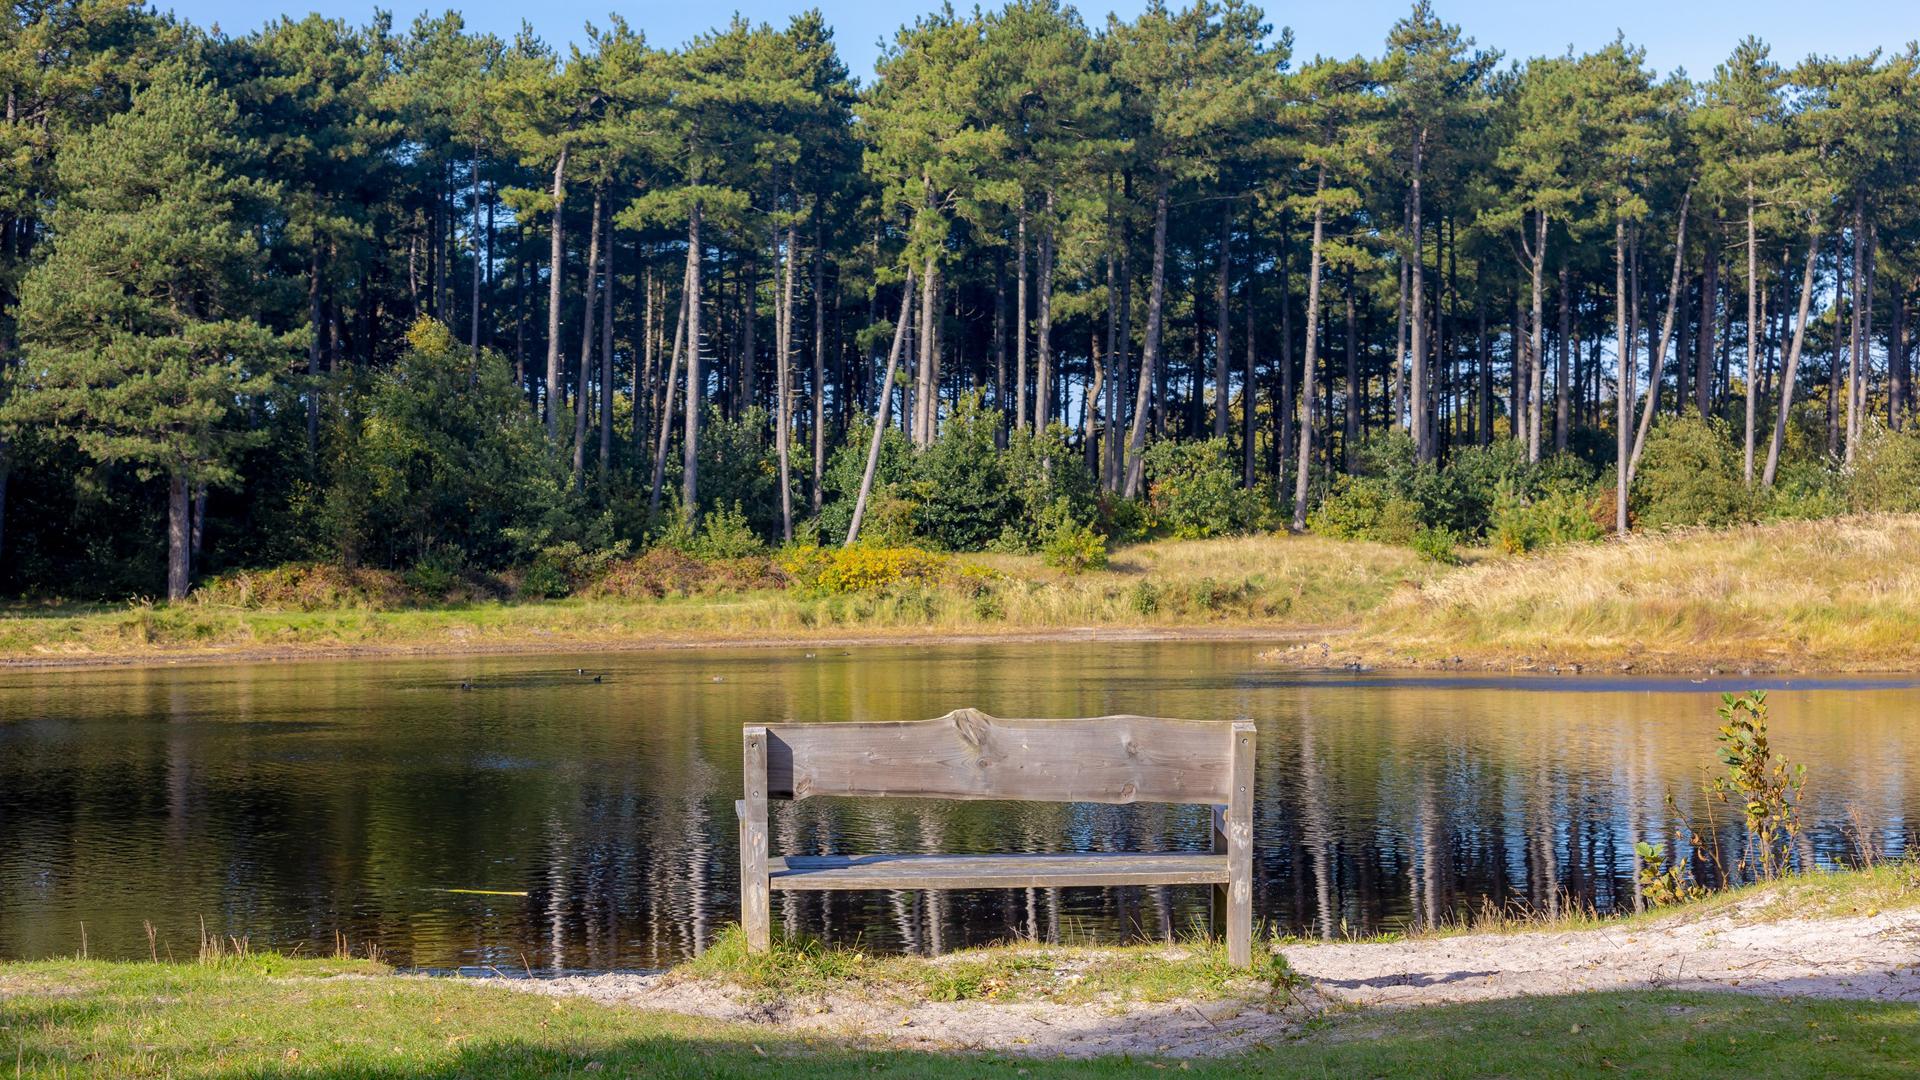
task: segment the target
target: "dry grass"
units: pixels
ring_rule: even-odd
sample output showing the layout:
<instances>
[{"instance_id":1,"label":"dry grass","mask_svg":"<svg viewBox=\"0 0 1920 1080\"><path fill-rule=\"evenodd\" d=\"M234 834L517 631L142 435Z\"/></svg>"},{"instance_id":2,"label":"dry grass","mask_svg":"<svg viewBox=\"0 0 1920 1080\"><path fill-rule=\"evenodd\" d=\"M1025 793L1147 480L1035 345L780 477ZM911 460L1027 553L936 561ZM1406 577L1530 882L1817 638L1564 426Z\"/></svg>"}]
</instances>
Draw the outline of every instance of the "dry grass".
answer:
<instances>
[{"instance_id":1,"label":"dry grass","mask_svg":"<svg viewBox=\"0 0 1920 1080\"><path fill-rule=\"evenodd\" d=\"M692 590L634 588L629 596L599 596L540 602L489 601L433 607L389 608L373 604L263 606L258 589L239 602L0 611L0 659L79 662L117 657L294 655L339 650L446 652L511 649L552 650L725 642L839 640L872 637L1014 635L1085 629L1168 631L1199 628L1284 633L1346 624L1406 582L1422 580L1435 572L1408 550L1305 536L1263 535L1206 541L1153 543L1120 550L1108 570L1072 575L1047 567L1036 557L1000 555L958 557L958 571L937 584L909 583L882 590L837 594L773 587L737 577Z\"/></svg>"},{"instance_id":2,"label":"dry grass","mask_svg":"<svg viewBox=\"0 0 1920 1080\"><path fill-rule=\"evenodd\" d=\"M1443 665L1455 663L1521 667L1631 663L1638 670L1913 670L1920 663L1920 515L1856 517L1635 536L1625 541L1568 547L1524 558L1488 558L1422 585L1406 588L1369 613L1344 645L1361 659L1386 664Z\"/></svg>"}]
</instances>

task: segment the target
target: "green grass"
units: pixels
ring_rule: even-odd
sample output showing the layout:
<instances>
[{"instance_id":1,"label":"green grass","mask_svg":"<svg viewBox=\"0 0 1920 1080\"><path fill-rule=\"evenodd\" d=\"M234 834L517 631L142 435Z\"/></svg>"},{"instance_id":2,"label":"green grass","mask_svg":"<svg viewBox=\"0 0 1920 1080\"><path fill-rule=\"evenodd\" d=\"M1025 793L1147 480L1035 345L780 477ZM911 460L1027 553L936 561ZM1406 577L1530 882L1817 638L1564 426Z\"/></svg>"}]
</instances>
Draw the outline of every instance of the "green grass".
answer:
<instances>
[{"instance_id":1,"label":"green grass","mask_svg":"<svg viewBox=\"0 0 1920 1080\"><path fill-rule=\"evenodd\" d=\"M1180 1063L1111 1059L1075 1062L875 1050L777 1032L533 995L471 982L391 976L368 964L253 957L208 965L58 961L0 965L0 1076L53 1077L470 1078L765 1076L991 1077L1097 1077L1137 1075L1150 1067L1184 1068ZM1284 1078L1653 1075L1680 1077L1909 1077L1920 1069L1920 1005L1876 1002L1820 1002L1706 993L1651 991L1581 995L1391 1012L1349 1013L1310 1023L1298 1035L1235 1057L1189 1063L1200 1076Z\"/></svg>"}]
</instances>

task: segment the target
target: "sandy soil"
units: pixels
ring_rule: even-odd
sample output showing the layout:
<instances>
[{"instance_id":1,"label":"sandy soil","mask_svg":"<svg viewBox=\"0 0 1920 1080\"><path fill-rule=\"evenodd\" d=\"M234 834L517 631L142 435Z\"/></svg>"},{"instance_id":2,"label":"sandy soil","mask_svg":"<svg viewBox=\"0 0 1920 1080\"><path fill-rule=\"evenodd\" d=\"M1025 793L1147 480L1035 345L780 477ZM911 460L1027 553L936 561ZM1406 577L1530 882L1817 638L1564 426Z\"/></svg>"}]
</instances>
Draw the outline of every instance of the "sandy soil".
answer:
<instances>
[{"instance_id":1,"label":"sandy soil","mask_svg":"<svg viewBox=\"0 0 1920 1080\"><path fill-rule=\"evenodd\" d=\"M1390 943L1298 945L1281 949L1294 969L1311 982L1289 1005L1277 1009L1260 1000L1073 1004L920 1001L885 989L774 1001L731 988L668 975L607 975L511 982L523 990L671 1011L903 1049L973 1050L1070 1057L1125 1053L1194 1056L1222 1054L1284 1037L1320 1011L1344 1007L1406 1007L1588 991L1656 988L1721 990L1773 995L1920 1001L1920 910L1907 910L1844 918L1753 922L1736 911L1706 919L1682 918L1628 928L1437 937Z\"/></svg>"}]
</instances>

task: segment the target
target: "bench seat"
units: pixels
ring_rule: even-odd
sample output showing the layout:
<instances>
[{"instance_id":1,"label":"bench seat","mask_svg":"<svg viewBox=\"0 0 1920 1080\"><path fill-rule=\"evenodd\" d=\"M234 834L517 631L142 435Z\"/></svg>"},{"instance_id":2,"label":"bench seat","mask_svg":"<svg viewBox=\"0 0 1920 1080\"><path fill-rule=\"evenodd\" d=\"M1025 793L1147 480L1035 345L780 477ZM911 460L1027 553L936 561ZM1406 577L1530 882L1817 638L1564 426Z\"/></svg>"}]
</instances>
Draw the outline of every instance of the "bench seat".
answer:
<instances>
[{"instance_id":1,"label":"bench seat","mask_svg":"<svg viewBox=\"0 0 1920 1080\"><path fill-rule=\"evenodd\" d=\"M1228 855L1206 853L1089 853L1081 854L909 855L889 854L770 857L768 863L771 889L782 890L926 889L973 889L1141 885L1221 884L1229 881Z\"/></svg>"}]
</instances>

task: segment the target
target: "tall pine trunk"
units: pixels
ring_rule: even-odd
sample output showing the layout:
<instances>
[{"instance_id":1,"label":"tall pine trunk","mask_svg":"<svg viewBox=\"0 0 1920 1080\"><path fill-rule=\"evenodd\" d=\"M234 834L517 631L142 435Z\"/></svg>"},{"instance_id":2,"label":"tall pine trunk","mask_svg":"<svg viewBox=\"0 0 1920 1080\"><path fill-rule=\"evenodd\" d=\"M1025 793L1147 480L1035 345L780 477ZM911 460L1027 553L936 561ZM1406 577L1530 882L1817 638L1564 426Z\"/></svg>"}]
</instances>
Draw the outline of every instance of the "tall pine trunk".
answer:
<instances>
[{"instance_id":1,"label":"tall pine trunk","mask_svg":"<svg viewBox=\"0 0 1920 1080\"><path fill-rule=\"evenodd\" d=\"M1708 230L1701 285L1694 369L1694 394L1697 411L1703 420L1712 415L1715 369L1714 332L1718 319L1720 252L1719 229L1711 226ZM1718 226L1721 222L1714 220L1707 225Z\"/></svg>"},{"instance_id":2,"label":"tall pine trunk","mask_svg":"<svg viewBox=\"0 0 1920 1080\"><path fill-rule=\"evenodd\" d=\"M1629 326L1628 261L1625 220L1617 219L1615 234L1616 294L1615 326L1617 346L1616 427L1616 532L1623 537L1628 533L1629 461L1633 403L1634 338Z\"/></svg>"},{"instance_id":3,"label":"tall pine trunk","mask_svg":"<svg viewBox=\"0 0 1920 1080\"><path fill-rule=\"evenodd\" d=\"M812 444L811 509L817 515L823 507L823 485L826 450L825 425L825 363L826 333L824 232L819 204L816 200L814 211L814 246L812 263L813 319L813 343L811 390L812 420L811 440Z\"/></svg>"},{"instance_id":4,"label":"tall pine trunk","mask_svg":"<svg viewBox=\"0 0 1920 1080\"><path fill-rule=\"evenodd\" d=\"M1531 298L1529 337L1528 420L1526 436L1527 455L1529 462L1539 462L1541 454L1544 352L1544 276L1549 228L1548 216L1543 212L1536 212L1533 257L1530 272Z\"/></svg>"},{"instance_id":5,"label":"tall pine trunk","mask_svg":"<svg viewBox=\"0 0 1920 1080\"><path fill-rule=\"evenodd\" d=\"M1216 263L1215 288L1215 411L1213 427L1213 436L1224 439L1230 431L1230 364L1228 290L1230 271L1230 247L1233 203L1229 201L1223 206Z\"/></svg>"},{"instance_id":6,"label":"tall pine trunk","mask_svg":"<svg viewBox=\"0 0 1920 1080\"><path fill-rule=\"evenodd\" d=\"M1316 174L1315 203L1309 263L1304 360L1300 394L1300 441L1295 480L1292 527L1296 531L1305 530L1314 422L1314 384L1319 335L1319 311L1322 250L1324 235L1324 207L1321 202L1325 187L1325 169L1323 165Z\"/></svg>"},{"instance_id":7,"label":"tall pine trunk","mask_svg":"<svg viewBox=\"0 0 1920 1080\"><path fill-rule=\"evenodd\" d=\"M1422 183L1422 170L1426 133L1423 129L1415 140L1411 177L1411 241L1412 253L1410 310L1411 332L1411 405L1413 410L1412 431L1418 460L1425 463L1433 459L1435 450L1428 396L1427 327L1425 312ZM1309 335L1314 331L1309 319Z\"/></svg>"},{"instance_id":8,"label":"tall pine trunk","mask_svg":"<svg viewBox=\"0 0 1920 1080\"><path fill-rule=\"evenodd\" d=\"M898 370L908 326L911 320L914 285L912 268L909 264L902 290L902 299L884 379L878 396L866 462L844 545L849 547L856 543L869 499L888 422L888 412L892 398L891 388Z\"/></svg>"},{"instance_id":9,"label":"tall pine trunk","mask_svg":"<svg viewBox=\"0 0 1920 1080\"><path fill-rule=\"evenodd\" d=\"M1795 381L1806 335L1808 315L1814 289L1816 263L1821 236L1815 227L1809 240L1794 332L1780 383L1778 416L1772 435L1762 481L1764 487L1771 488L1776 477L1778 462L1790 416Z\"/></svg>"},{"instance_id":10,"label":"tall pine trunk","mask_svg":"<svg viewBox=\"0 0 1920 1080\"><path fill-rule=\"evenodd\" d=\"M1749 184L1746 213L1747 284L1745 374L1744 482L1749 489L1753 486L1756 442L1757 405L1760 394L1762 377L1758 361L1759 341L1758 256L1754 198Z\"/></svg>"},{"instance_id":11,"label":"tall pine trunk","mask_svg":"<svg viewBox=\"0 0 1920 1080\"><path fill-rule=\"evenodd\" d=\"M1028 288L1027 213L1023 195L1017 222L1016 258L1017 262L1016 311L1013 326L1016 336L1015 361L1015 428L1024 429L1027 424L1028 381L1027 377L1028 329Z\"/></svg>"},{"instance_id":12,"label":"tall pine trunk","mask_svg":"<svg viewBox=\"0 0 1920 1080\"><path fill-rule=\"evenodd\" d=\"M793 536L793 514L791 498L790 451L791 435L791 359L796 250L797 240L795 226L789 221L785 236L785 247L776 337L776 432L783 542L791 543Z\"/></svg>"},{"instance_id":13,"label":"tall pine trunk","mask_svg":"<svg viewBox=\"0 0 1920 1080\"><path fill-rule=\"evenodd\" d=\"M1559 453L1567 451L1571 425L1569 381L1569 353L1572 329L1571 314L1571 293L1569 268L1562 264L1558 274L1558 331L1556 336L1555 381L1555 451Z\"/></svg>"},{"instance_id":14,"label":"tall pine trunk","mask_svg":"<svg viewBox=\"0 0 1920 1080\"><path fill-rule=\"evenodd\" d=\"M191 502L189 481L185 473L177 470L169 473L167 589L167 597L170 602L183 600L189 591L191 568Z\"/></svg>"},{"instance_id":15,"label":"tall pine trunk","mask_svg":"<svg viewBox=\"0 0 1920 1080\"><path fill-rule=\"evenodd\" d=\"M921 286L920 325L918 337L919 360L913 401L910 433L914 444L925 447L931 445L937 407L937 392L935 371L936 325L938 318L938 268L934 257L930 255L926 260Z\"/></svg>"},{"instance_id":16,"label":"tall pine trunk","mask_svg":"<svg viewBox=\"0 0 1920 1080\"><path fill-rule=\"evenodd\" d=\"M605 207L606 227L601 275L603 296L600 323L600 359L598 405L599 415L598 479L601 487L601 500L605 500L605 488L610 472L615 391L613 376L613 326L615 314L614 288L616 277L613 261L616 245L611 204ZM638 410L637 396L634 402L636 414Z\"/></svg>"},{"instance_id":17,"label":"tall pine trunk","mask_svg":"<svg viewBox=\"0 0 1920 1080\"><path fill-rule=\"evenodd\" d=\"M1691 193L1690 188L1681 203L1676 231L1674 258L1670 281L1667 311L1649 364L1649 390L1628 461L1627 478L1629 485L1634 477L1654 415L1658 409L1666 353L1675 333L1678 311L1683 299L1682 287L1688 215Z\"/></svg>"},{"instance_id":18,"label":"tall pine trunk","mask_svg":"<svg viewBox=\"0 0 1920 1080\"><path fill-rule=\"evenodd\" d=\"M1169 180L1164 175L1155 181L1153 251L1150 278L1148 319L1136 396L1134 418L1128 441L1126 477L1123 494L1128 499L1141 497L1144 477L1143 453L1161 349L1164 315Z\"/></svg>"},{"instance_id":19,"label":"tall pine trunk","mask_svg":"<svg viewBox=\"0 0 1920 1080\"><path fill-rule=\"evenodd\" d=\"M687 376L684 412L682 511L684 520L691 523L697 515L698 475L698 438L703 387L700 326L701 322L702 220L703 209L700 200L694 200L689 219L689 238L687 280Z\"/></svg>"},{"instance_id":20,"label":"tall pine trunk","mask_svg":"<svg viewBox=\"0 0 1920 1080\"><path fill-rule=\"evenodd\" d=\"M557 160L553 175L551 191L552 207L550 234L551 241L547 333L546 396L546 423L549 439L558 443L558 409L563 402L561 365L562 359L560 335L564 252L563 217L565 193L565 174L568 152L564 147Z\"/></svg>"},{"instance_id":21,"label":"tall pine trunk","mask_svg":"<svg viewBox=\"0 0 1920 1080\"><path fill-rule=\"evenodd\" d=\"M601 255L602 234L601 215L603 196L601 189L596 187L590 215L590 238L583 292L583 329L574 398L574 433L571 470L573 485L582 487L588 412L592 379L592 360L595 335L596 285Z\"/></svg>"},{"instance_id":22,"label":"tall pine trunk","mask_svg":"<svg viewBox=\"0 0 1920 1080\"><path fill-rule=\"evenodd\" d=\"M1051 343L1052 315L1052 285L1055 249L1054 193L1049 189L1046 199L1046 221L1039 240L1039 251L1036 341L1037 364L1035 381L1034 430L1036 435L1043 433L1050 416L1054 376Z\"/></svg>"},{"instance_id":23,"label":"tall pine trunk","mask_svg":"<svg viewBox=\"0 0 1920 1080\"><path fill-rule=\"evenodd\" d=\"M480 338L482 294L484 259L488 246L477 242L473 246L473 270L471 279L470 328L470 341L471 355L477 371L481 343ZM479 159L477 155L471 160L470 173L470 208L476 233L480 222L481 171Z\"/></svg>"},{"instance_id":24,"label":"tall pine trunk","mask_svg":"<svg viewBox=\"0 0 1920 1080\"><path fill-rule=\"evenodd\" d=\"M676 319L668 369L661 385L655 435L656 447L653 460L649 506L649 517L657 516L661 502L665 464L676 404L675 391L681 368L692 292L687 286L691 280L692 262L684 269L679 313Z\"/></svg>"}]
</instances>

